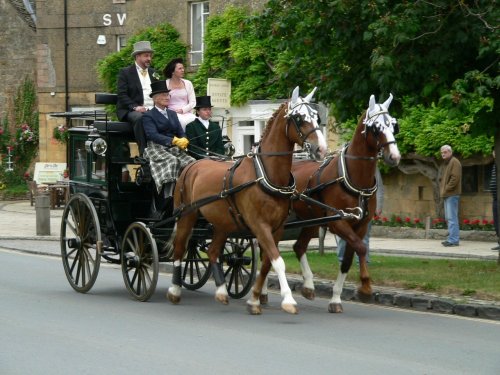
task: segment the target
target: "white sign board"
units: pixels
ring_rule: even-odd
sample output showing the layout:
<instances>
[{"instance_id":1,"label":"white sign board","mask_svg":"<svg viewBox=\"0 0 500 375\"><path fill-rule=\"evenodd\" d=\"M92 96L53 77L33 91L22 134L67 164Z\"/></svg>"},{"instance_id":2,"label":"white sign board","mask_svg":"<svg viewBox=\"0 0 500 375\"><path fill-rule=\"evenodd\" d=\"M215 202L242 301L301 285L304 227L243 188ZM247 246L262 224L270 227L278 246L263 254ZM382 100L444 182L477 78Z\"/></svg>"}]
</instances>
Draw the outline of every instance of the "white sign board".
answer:
<instances>
[{"instance_id":1,"label":"white sign board","mask_svg":"<svg viewBox=\"0 0 500 375\"><path fill-rule=\"evenodd\" d=\"M211 97L211 103L214 107L218 108L222 108L229 109L231 106L230 100L231 92L231 82L230 80L215 78L208 78L207 95Z\"/></svg>"},{"instance_id":2,"label":"white sign board","mask_svg":"<svg viewBox=\"0 0 500 375\"><path fill-rule=\"evenodd\" d=\"M35 163L34 180L37 184L53 184L59 181L63 180L64 171L66 168L66 163L58 163L40 162Z\"/></svg>"}]
</instances>

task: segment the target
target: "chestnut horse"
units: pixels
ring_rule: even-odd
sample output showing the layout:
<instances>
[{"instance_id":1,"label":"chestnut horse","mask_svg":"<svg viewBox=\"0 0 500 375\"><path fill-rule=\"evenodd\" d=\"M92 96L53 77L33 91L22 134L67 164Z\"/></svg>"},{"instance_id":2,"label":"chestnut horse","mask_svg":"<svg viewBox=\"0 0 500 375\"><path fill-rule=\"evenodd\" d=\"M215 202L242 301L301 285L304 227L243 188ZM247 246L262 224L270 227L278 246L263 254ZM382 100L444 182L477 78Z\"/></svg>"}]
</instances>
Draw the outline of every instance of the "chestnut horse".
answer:
<instances>
[{"instance_id":1,"label":"chestnut horse","mask_svg":"<svg viewBox=\"0 0 500 375\"><path fill-rule=\"evenodd\" d=\"M181 261L194 226L200 213L213 227L213 237L208 249L208 255L216 285L215 299L224 304L228 304L228 294L221 266L218 262L220 252L228 237L234 232L249 231L258 239L262 251L265 252L279 278L283 300L281 306L287 313L297 313L297 308L285 275L285 264L277 248L290 207L290 197L296 193L294 180L291 174L292 155L295 143L310 151L315 158L323 158L326 153L326 142L318 125L318 114L309 104L315 89L305 99L299 98L297 86L289 103L283 103L268 122L261 138L259 149L234 163L222 162L204 159L191 164L184 169L177 182L174 194L174 208L181 214L174 228L174 269L171 284L166 297L173 303L179 303L181 296ZM251 297L247 303L250 314L261 314L259 298Z\"/></svg>"},{"instance_id":2,"label":"chestnut horse","mask_svg":"<svg viewBox=\"0 0 500 375\"><path fill-rule=\"evenodd\" d=\"M343 312L340 297L345 279L352 263L354 251L359 257L361 287L357 290L361 298L371 297L372 290L366 260L367 249L363 241L369 222L372 218L376 207L376 184L375 175L378 152L383 151L384 161L390 166L397 166L400 160L400 154L394 137L398 130L397 120L390 116L388 108L393 98L392 94L383 104L377 104L373 95L369 98L369 106L365 113L361 116L351 142L344 147L339 154L328 158L320 165L314 161L293 162L292 170L297 182L297 190L309 197L338 210L359 207L362 213L360 221L351 219L331 221L326 224L331 232L338 235L345 240L347 244L339 275L333 287L333 295L328 308L329 312ZM300 264L304 280L302 295L310 300L314 298L313 276L307 261L306 252L310 240L317 235L319 226L303 227L293 247ZM293 201L293 209L299 220L319 218L334 214L335 210L326 209L301 199ZM266 300L265 291L262 302ZM263 259L263 273L265 265Z\"/></svg>"}]
</instances>

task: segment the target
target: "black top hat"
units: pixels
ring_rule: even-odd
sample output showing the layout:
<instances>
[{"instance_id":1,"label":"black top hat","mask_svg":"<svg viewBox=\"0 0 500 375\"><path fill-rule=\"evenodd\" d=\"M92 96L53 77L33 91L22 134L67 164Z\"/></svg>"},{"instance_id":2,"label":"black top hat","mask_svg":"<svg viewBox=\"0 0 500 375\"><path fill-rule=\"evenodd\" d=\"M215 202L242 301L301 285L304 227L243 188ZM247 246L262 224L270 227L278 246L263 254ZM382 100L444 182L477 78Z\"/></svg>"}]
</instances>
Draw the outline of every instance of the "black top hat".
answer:
<instances>
[{"instance_id":1,"label":"black top hat","mask_svg":"<svg viewBox=\"0 0 500 375\"><path fill-rule=\"evenodd\" d=\"M151 88L152 92L150 93L150 97L153 97L153 95L166 92L167 93L171 91L167 88L166 81L164 80L158 80L160 81L155 81L151 83Z\"/></svg>"},{"instance_id":2,"label":"black top hat","mask_svg":"<svg viewBox=\"0 0 500 375\"><path fill-rule=\"evenodd\" d=\"M201 108L209 108L213 107L211 103L211 97L209 96L198 96L200 97L196 97L196 104L194 108L196 109Z\"/></svg>"}]
</instances>

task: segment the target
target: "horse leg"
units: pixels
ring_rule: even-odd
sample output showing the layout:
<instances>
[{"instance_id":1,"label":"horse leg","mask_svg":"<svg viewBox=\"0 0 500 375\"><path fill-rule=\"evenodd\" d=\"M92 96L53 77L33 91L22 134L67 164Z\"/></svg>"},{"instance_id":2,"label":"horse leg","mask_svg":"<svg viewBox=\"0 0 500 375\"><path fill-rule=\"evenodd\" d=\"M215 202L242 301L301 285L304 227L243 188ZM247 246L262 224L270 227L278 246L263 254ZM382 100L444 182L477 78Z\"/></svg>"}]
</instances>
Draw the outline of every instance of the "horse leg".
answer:
<instances>
[{"instance_id":1,"label":"horse leg","mask_svg":"<svg viewBox=\"0 0 500 375\"><path fill-rule=\"evenodd\" d=\"M173 265L172 284L168 289L166 296L171 303L176 304L180 303L181 297L182 285L181 280L182 276L181 261L188 243L193 227L197 217L196 215L190 215L180 219L175 225L173 231L172 236L174 236L174 250L173 257L174 261Z\"/></svg>"},{"instance_id":2,"label":"horse leg","mask_svg":"<svg viewBox=\"0 0 500 375\"><path fill-rule=\"evenodd\" d=\"M216 285L215 300L225 305L227 305L229 302L228 294L223 270L221 265L219 261L219 257L222 247L227 239L227 235L219 231L215 231L212 240L211 244L209 245L208 252L209 259L211 266L212 273Z\"/></svg>"},{"instance_id":3,"label":"horse leg","mask_svg":"<svg viewBox=\"0 0 500 375\"><path fill-rule=\"evenodd\" d=\"M307 248L311 238L316 234L317 228L315 227L307 227L302 229L299 235L297 240L293 246L294 251L298 260L299 260L303 279L303 285L301 289L301 293L303 297L310 300L314 300L315 296L315 291L313 279L313 274L309 265L306 254Z\"/></svg>"},{"instance_id":4,"label":"horse leg","mask_svg":"<svg viewBox=\"0 0 500 375\"><path fill-rule=\"evenodd\" d=\"M353 256L354 252L348 241L347 241L346 248L342 262L340 268L340 272L337 277L337 279L334 283L332 297L329 302L328 309L329 313L342 313L343 309L341 301L341 295L346 278L349 270L352 264Z\"/></svg>"},{"instance_id":5,"label":"horse leg","mask_svg":"<svg viewBox=\"0 0 500 375\"><path fill-rule=\"evenodd\" d=\"M367 263L366 259L366 255L359 255L359 263L360 275L361 285L358 289L358 295L360 299L365 302L370 300L372 298L372 294L371 281L369 275Z\"/></svg>"},{"instance_id":6,"label":"horse leg","mask_svg":"<svg viewBox=\"0 0 500 375\"><path fill-rule=\"evenodd\" d=\"M266 254L262 254L261 259L261 267L260 271L257 276L254 284L250 298L247 301L247 309L250 314L255 315L260 315L262 312L261 304L267 304L268 300L267 295L267 278L271 265L269 258ZM265 294L261 294L265 292Z\"/></svg>"}]
</instances>

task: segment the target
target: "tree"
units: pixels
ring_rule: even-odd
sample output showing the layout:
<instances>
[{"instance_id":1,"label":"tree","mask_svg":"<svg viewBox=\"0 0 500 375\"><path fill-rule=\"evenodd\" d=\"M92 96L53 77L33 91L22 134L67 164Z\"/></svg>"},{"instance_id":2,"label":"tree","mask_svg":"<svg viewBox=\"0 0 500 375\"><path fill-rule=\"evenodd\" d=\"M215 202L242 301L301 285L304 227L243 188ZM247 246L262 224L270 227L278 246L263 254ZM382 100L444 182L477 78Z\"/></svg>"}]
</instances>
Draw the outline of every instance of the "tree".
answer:
<instances>
[{"instance_id":1,"label":"tree","mask_svg":"<svg viewBox=\"0 0 500 375\"><path fill-rule=\"evenodd\" d=\"M133 50L133 45L138 41L145 40L150 41L153 50L155 51L153 60L153 64L159 72L160 76L163 69L169 61L175 58L181 57L185 59L187 52L187 46L179 40L180 33L174 27L167 23L162 23L150 28L140 31L129 39L126 46L118 52L113 53L98 61L97 66L98 75L106 90L110 92L116 92L116 87L119 70L134 63L134 60L131 54Z\"/></svg>"}]
</instances>

